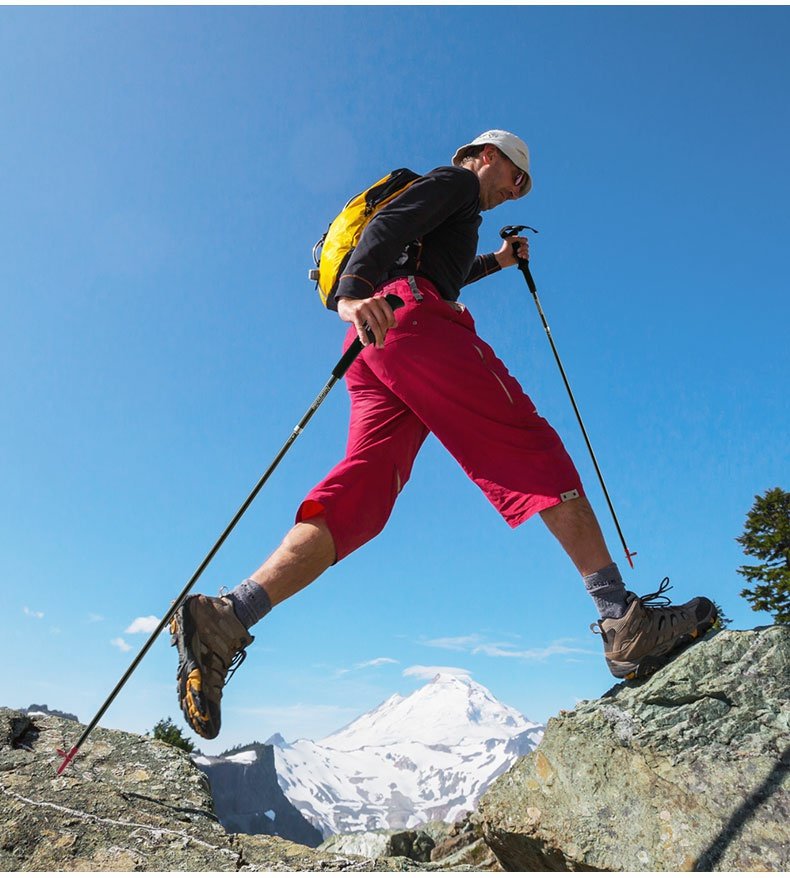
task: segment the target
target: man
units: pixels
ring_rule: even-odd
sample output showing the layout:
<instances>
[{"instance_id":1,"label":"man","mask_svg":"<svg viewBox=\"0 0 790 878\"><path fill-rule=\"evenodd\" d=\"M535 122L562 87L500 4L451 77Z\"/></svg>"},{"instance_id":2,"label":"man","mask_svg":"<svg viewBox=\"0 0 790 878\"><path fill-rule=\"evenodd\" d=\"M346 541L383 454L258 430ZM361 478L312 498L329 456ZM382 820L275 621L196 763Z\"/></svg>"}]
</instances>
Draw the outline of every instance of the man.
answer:
<instances>
[{"instance_id":1,"label":"man","mask_svg":"<svg viewBox=\"0 0 790 878\"><path fill-rule=\"evenodd\" d=\"M365 347L345 376L352 401L347 456L310 492L297 511L296 523L266 563L225 597L190 596L175 615L170 627L179 653L178 691L185 717L195 732L208 739L219 734L221 690L253 639L248 630L272 609L381 531L427 434L433 432L482 490L512 528L538 512L579 570L600 615L598 625L608 666L616 677L647 676L681 646L710 628L717 615L711 600L699 597L681 606L669 606L666 580L655 594L641 598L627 591L608 550L573 463L556 434L491 349L476 333L470 312L458 302L460 287L516 263L512 245L524 259L528 254L527 240L512 237L495 253L476 256L480 212L526 195L532 187L527 144L509 132L491 129L457 151L450 166L432 170L372 217L339 280L334 304L341 319L350 323L346 346L358 335ZM405 302L396 316L383 296L392 291ZM365 327L371 330L376 342L369 344Z\"/></svg>"}]
</instances>

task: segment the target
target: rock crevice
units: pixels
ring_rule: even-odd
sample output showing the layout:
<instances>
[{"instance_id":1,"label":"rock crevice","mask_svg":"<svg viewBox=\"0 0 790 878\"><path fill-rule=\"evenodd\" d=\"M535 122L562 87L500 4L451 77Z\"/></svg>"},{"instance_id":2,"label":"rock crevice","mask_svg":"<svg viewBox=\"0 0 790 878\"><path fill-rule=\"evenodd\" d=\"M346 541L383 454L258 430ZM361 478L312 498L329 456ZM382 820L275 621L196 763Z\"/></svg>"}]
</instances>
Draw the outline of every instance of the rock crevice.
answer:
<instances>
[{"instance_id":1,"label":"rock crevice","mask_svg":"<svg viewBox=\"0 0 790 878\"><path fill-rule=\"evenodd\" d=\"M731 708L736 706L730 696L723 692L705 692L701 693L690 693L677 697L667 696L646 698L644 704L667 708L677 707L681 707L702 702L709 699L723 703L726 707Z\"/></svg>"}]
</instances>

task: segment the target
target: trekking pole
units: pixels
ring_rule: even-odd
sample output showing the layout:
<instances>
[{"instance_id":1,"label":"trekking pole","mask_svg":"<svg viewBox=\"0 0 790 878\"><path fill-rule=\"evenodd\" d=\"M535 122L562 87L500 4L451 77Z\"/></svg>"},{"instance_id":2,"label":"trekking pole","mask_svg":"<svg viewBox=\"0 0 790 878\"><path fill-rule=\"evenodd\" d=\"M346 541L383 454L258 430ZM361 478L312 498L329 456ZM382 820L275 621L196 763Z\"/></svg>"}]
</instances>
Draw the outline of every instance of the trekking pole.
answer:
<instances>
[{"instance_id":1,"label":"trekking pole","mask_svg":"<svg viewBox=\"0 0 790 878\"><path fill-rule=\"evenodd\" d=\"M330 378L294 430L273 461L196 570L157 627L110 694L100 709L87 726L76 744L68 751L58 749L57 754L65 758L56 772L59 776L72 760L142 660L156 639L163 631L220 548L292 445L320 406L332 388L344 375L363 348L362 342L356 338L334 367ZM384 297L393 310L405 304L397 295L391 294ZM373 333L368 329L368 337L374 342Z\"/></svg>"},{"instance_id":2,"label":"trekking pole","mask_svg":"<svg viewBox=\"0 0 790 878\"><path fill-rule=\"evenodd\" d=\"M536 286L529 267L529 260L518 257L517 246L514 242L512 251L517 260L519 270L521 271L531 292L571 402L593 463L626 556L629 565L633 568L634 564L632 559L637 553L631 552L628 548L593 449L554 341L539 299ZM500 235L504 240L526 229L537 234L537 229L524 225L503 227L500 231Z\"/></svg>"}]
</instances>

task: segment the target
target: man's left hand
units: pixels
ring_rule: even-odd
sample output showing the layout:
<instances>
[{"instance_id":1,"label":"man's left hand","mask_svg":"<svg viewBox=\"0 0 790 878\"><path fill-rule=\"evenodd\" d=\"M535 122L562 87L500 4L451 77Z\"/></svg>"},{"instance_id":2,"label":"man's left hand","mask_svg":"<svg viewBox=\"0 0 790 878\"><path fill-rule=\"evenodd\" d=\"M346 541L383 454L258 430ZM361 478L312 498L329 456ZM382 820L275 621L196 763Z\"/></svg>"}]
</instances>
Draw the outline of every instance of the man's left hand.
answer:
<instances>
[{"instance_id":1,"label":"man's left hand","mask_svg":"<svg viewBox=\"0 0 790 878\"><path fill-rule=\"evenodd\" d=\"M501 268L517 265L517 260L513 253L513 244L517 244L519 257L523 259L529 259L529 243L526 237L520 236L512 236L505 239L499 251L494 254Z\"/></svg>"}]
</instances>

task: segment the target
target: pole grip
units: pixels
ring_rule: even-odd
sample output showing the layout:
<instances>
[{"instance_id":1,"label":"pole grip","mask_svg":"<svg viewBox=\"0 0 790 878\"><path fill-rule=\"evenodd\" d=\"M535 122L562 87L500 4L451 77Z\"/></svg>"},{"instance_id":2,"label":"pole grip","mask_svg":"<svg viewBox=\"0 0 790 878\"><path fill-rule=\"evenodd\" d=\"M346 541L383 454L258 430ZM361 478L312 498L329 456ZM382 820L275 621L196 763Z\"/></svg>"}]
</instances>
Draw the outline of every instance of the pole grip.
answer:
<instances>
[{"instance_id":1,"label":"pole grip","mask_svg":"<svg viewBox=\"0 0 790 878\"><path fill-rule=\"evenodd\" d=\"M518 268L522 273L533 296L537 294L537 288L531 273L529 265L529 260L522 259L517 257L518 261ZM514 254L516 249L514 244Z\"/></svg>"},{"instance_id":2,"label":"pole grip","mask_svg":"<svg viewBox=\"0 0 790 878\"><path fill-rule=\"evenodd\" d=\"M363 349L363 345L358 336L348 348L332 370L332 374L337 381L342 378L355 359ZM394 294L388 294L385 299L393 311L404 305L403 299ZM372 333L368 328L367 332L369 340L374 343L374 338Z\"/></svg>"},{"instance_id":3,"label":"pole grip","mask_svg":"<svg viewBox=\"0 0 790 878\"><path fill-rule=\"evenodd\" d=\"M530 271L529 266L529 260L520 258L518 254L518 248L516 243L512 241L512 252L523 275L533 296L537 295L537 288ZM538 230L532 227L524 225L512 225L501 228L499 233L501 238L504 240L517 235L525 230L537 234Z\"/></svg>"}]
</instances>

